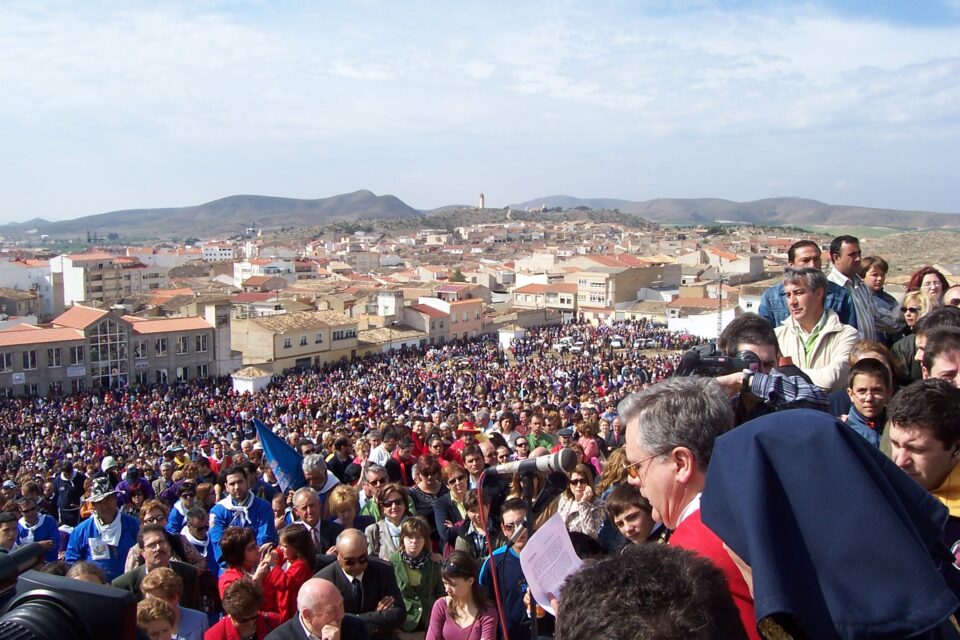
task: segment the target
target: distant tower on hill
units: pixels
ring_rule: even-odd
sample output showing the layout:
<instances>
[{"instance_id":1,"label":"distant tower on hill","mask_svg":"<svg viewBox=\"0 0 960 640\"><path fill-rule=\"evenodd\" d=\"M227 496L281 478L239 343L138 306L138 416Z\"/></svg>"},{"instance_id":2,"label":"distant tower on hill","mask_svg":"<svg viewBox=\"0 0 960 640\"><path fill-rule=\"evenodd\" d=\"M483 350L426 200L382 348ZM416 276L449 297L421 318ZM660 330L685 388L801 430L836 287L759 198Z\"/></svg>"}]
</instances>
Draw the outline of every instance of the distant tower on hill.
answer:
<instances>
[{"instance_id":1,"label":"distant tower on hill","mask_svg":"<svg viewBox=\"0 0 960 640\"><path fill-rule=\"evenodd\" d=\"M477 209L481 209L481 210L485 208L485 200L484 195L482 192L479 196Z\"/></svg>"}]
</instances>

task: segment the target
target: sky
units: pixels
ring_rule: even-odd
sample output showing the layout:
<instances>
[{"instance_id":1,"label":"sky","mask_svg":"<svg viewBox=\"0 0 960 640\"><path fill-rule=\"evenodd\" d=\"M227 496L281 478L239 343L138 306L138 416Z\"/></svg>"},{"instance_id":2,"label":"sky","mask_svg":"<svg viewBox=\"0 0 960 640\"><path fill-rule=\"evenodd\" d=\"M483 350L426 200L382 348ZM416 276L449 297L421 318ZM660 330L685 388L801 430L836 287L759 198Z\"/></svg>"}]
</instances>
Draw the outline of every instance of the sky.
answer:
<instances>
[{"instance_id":1,"label":"sky","mask_svg":"<svg viewBox=\"0 0 960 640\"><path fill-rule=\"evenodd\" d=\"M281 0L158 2L0 0L0 224L40 217L56 220L121 209L195 205L238 193L317 199L362 189L395 196L420 209L475 202L482 191L491 207L557 194L642 200L660 197L716 197L739 201L781 196L808 197L831 203L960 213L960 0L806 2L681 0L290 1Z\"/></svg>"}]
</instances>

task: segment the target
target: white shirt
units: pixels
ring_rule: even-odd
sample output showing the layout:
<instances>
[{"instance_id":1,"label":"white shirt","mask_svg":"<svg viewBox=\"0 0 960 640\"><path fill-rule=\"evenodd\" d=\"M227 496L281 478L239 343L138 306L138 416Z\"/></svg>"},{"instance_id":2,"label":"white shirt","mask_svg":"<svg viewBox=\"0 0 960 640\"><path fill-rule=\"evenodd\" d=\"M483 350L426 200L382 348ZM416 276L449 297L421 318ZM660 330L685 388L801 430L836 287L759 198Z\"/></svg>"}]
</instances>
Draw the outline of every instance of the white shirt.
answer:
<instances>
[{"instance_id":1,"label":"white shirt","mask_svg":"<svg viewBox=\"0 0 960 640\"><path fill-rule=\"evenodd\" d=\"M683 521L695 513L700 509L700 500L703 493L698 493L686 506L681 512L675 528L678 528Z\"/></svg>"}]
</instances>

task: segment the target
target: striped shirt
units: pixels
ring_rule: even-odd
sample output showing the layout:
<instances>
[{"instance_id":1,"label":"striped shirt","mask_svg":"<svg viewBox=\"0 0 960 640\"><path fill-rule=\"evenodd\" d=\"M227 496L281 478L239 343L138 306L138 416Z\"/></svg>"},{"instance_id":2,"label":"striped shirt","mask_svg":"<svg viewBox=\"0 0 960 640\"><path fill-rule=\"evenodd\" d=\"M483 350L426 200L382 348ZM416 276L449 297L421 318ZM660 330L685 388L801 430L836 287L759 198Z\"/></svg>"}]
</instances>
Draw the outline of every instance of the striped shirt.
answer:
<instances>
[{"instance_id":1,"label":"striped shirt","mask_svg":"<svg viewBox=\"0 0 960 640\"><path fill-rule=\"evenodd\" d=\"M834 267L826 278L830 281L845 288L849 293L854 304L857 320L857 328L861 338L867 340L874 341L878 340L878 331L893 333L898 331L903 327L899 317L885 309L881 309L876 305L873 294L862 278L855 273L852 278L848 278Z\"/></svg>"}]
</instances>

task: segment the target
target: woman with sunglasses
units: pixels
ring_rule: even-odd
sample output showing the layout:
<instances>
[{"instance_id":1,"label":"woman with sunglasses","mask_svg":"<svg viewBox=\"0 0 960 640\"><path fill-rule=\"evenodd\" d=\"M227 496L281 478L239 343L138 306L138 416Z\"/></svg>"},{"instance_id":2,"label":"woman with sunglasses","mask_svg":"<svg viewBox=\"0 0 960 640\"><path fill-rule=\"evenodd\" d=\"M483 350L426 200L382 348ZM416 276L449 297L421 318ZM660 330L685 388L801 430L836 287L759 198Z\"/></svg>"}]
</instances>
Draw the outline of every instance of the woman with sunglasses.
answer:
<instances>
[{"instance_id":1,"label":"woman with sunglasses","mask_svg":"<svg viewBox=\"0 0 960 640\"><path fill-rule=\"evenodd\" d=\"M424 640L496 640L498 624L496 609L489 604L486 592L480 587L477 580L478 568L477 562L465 551L454 551L441 566L440 574L447 596L437 599L433 606L428 630Z\"/></svg>"},{"instance_id":2,"label":"woman with sunglasses","mask_svg":"<svg viewBox=\"0 0 960 640\"><path fill-rule=\"evenodd\" d=\"M417 483L409 489L409 493L414 503L414 510L417 516L423 517L428 523L431 529L430 539L434 548L438 549L439 538L437 534L434 506L437 500L448 493L448 489L441 480L441 466L433 456L423 455L418 458L416 463L417 475Z\"/></svg>"},{"instance_id":3,"label":"woman with sunglasses","mask_svg":"<svg viewBox=\"0 0 960 640\"><path fill-rule=\"evenodd\" d=\"M457 463L451 462L442 469L442 477L449 490L447 494L437 499L434 505L435 522L440 541L445 551L452 549L455 543L460 527L466 518L466 511L464 501L469 489L469 478L466 470Z\"/></svg>"},{"instance_id":4,"label":"woman with sunglasses","mask_svg":"<svg viewBox=\"0 0 960 640\"><path fill-rule=\"evenodd\" d=\"M569 480L569 485L559 499L557 511L563 518L569 532L579 532L596 539L605 518L605 512L593 489L594 476L592 470L587 465L580 463L568 474Z\"/></svg>"},{"instance_id":5,"label":"woman with sunglasses","mask_svg":"<svg viewBox=\"0 0 960 640\"><path fill-rule=\"evenodd\" d=\"M225 591L223 599L224 618L210 628L204 635L204 640L263 640L275 628L280 624L279 614L261 611L260 607L263 597L263 589L250 578L242 578L230 584Z\"/></svg>"},{"instance_id":6,"label":"woman with sunglasses","mask_svg":"<svg viewBox=\"0 0 960 640\"><path fill-rule=\"evenodd\" d=\"M408 517L408 493L405 487L397 483L386 484L377 497L379 511L382 516L382 520L367 527L365 533L368 545L368 553L384 560L389 560L390 556L400 548L400 534L402 522Z\"/></svg>"},{"instance_id":7,"label":"woman with sunglasses","mask_svg":"<svg viewBox=\"0 0 960 640\"><path fill-rule=\"evenodd\" d=\"M441 468L445 467L450 461L447 456L447 444L439 433L435 432L432 435L428 436L427 443L428 454L435 458Z\"/></svg>"}]
</instances>

